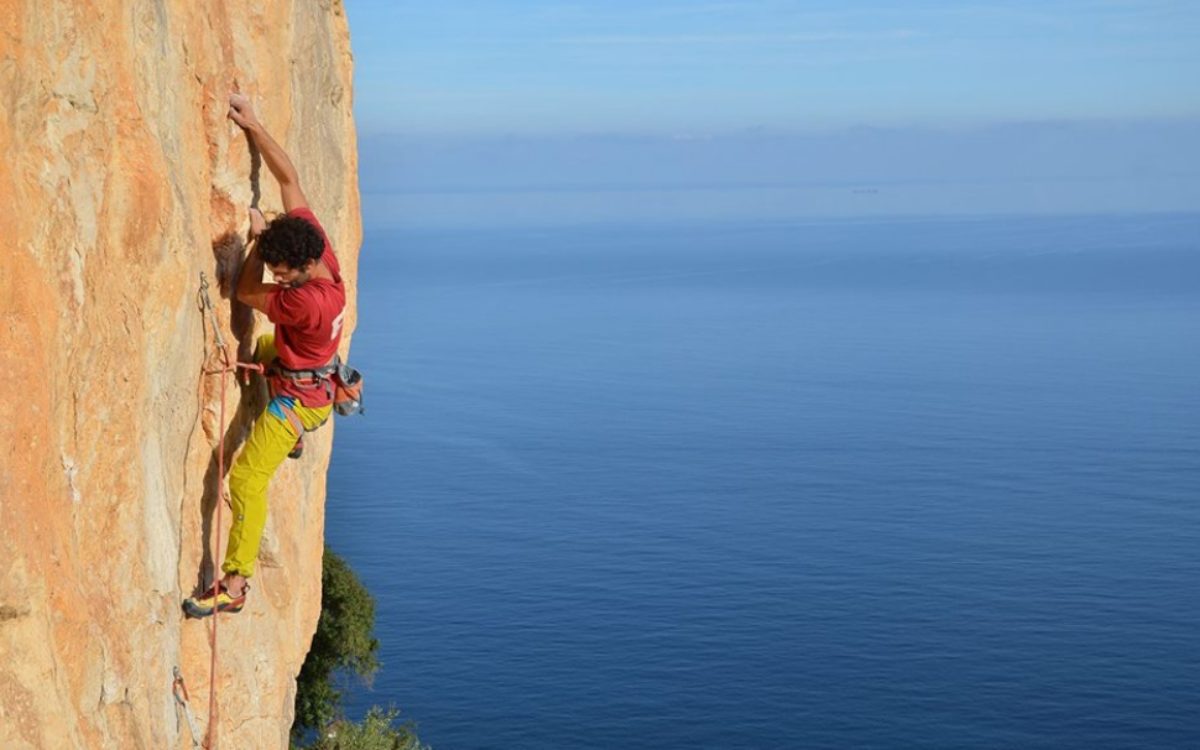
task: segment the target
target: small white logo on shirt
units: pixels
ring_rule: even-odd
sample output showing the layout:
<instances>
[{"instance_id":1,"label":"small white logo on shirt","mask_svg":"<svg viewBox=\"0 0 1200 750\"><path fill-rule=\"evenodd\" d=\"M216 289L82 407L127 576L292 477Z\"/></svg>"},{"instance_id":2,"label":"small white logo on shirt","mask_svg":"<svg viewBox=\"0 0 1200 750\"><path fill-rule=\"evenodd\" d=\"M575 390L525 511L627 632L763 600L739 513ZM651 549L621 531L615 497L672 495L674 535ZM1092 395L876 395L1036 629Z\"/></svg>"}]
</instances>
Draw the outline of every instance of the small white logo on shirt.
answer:
<instances>
[{"instance_id":1,"label":"small white logo on shirt","mask_svg":"<svg viewBox=\"0 0 1200 750\"><path fill-rule=\"evenodd\" d=\"M345 308L335 317L332 323L330 341L335 340L339 335L342 329L345 312Z\"/></svg>"}]
</instances>

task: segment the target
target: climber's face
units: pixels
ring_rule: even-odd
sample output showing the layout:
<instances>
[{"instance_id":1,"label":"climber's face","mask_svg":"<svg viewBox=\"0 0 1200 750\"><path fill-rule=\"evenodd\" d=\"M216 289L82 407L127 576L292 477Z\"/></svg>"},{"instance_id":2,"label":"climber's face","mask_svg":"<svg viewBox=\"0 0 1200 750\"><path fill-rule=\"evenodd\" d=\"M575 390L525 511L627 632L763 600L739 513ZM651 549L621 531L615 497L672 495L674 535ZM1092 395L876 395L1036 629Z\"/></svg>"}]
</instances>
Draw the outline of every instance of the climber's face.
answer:
<instances>
[{"instance_id":1,"label":"climber's face","mask_svg":"<svg viewBox=\"0 0 1200 750\"><path fill-rule=\"evenodd\" d=\"M293 268L285 264L272 265L267 263L267 266L277 284L290 287L297 287L303 284L309 280L311 276L311 272L314 262L311 261L300 269Z\"/></svg>"}]
</instances>

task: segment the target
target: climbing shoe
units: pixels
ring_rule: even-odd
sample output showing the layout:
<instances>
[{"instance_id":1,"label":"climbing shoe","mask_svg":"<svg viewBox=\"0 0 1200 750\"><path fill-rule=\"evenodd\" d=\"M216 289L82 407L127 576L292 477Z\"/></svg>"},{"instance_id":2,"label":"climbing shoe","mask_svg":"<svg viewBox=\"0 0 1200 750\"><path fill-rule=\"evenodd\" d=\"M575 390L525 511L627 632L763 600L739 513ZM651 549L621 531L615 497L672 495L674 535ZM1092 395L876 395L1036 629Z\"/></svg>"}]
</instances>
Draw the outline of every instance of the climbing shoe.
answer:
<instances>
[{"instance_id":1,"label":"climbing shoe","mask_svg":"<svg viewBox=\"0 0 1200 750\"><path fill-rule=\"evenodd\" d=\"M293 448L287 457L293 459L297 459L301 457L304 448L303 439L302 437L298 438Z\"/></svg>"},{"instance_id":2,"label":"climbing shoe","mask_svg":"<svg viewBox=\"0 0 1200 750\"><path fill-rule=\"evenodd\" d=\"M186 599L183 604L183 608L188 615L195 618L202 618L212 615L214 611L233 613L240 612L244 605L249 588L248 584L244 586L242 593L236 598L230 595L219 582L202 595Z\"/></svg>"}]
</instances>

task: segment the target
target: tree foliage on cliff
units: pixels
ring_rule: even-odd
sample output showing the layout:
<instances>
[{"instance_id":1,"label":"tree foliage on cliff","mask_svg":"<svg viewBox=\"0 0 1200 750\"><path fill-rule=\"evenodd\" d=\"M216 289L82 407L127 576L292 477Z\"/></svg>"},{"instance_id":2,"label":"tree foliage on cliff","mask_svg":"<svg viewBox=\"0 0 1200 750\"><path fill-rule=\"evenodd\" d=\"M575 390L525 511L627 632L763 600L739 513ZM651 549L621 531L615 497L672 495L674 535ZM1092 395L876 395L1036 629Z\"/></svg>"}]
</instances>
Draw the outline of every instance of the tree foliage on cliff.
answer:
<instances>
[{"instance_id":1,"label":"tree foliage on cliff","mask_svg":"<svg viewBox=\"0 0 1200 750\"><path fill-rule=\"evenodd\" d=\"M293 735L298 737L308 730L320 730L338 718L341 696L334 683L334 677L339 671L352 674L368 682L379 667L377 656L379 644L372 634L375 615L375 600L344 560L327 547L324 551L322 570L322 609L309 653L298 677Z\"/></svg>"},{"instance_id":2,"label":"tree foliage on cliff","mask_svg":"<svg viewBox=\"0 0 1200 750\"><path fill-rule=\"evenodd\" d=\"M374 706L360 724L342 720L336 721L324 730L320 739L309 750L430 750L429 746L421 744L413 728L408 725L392 726L399 712L393 709L386 711Z\"/></svg>"},{"instance_id":3,"label":"tree foliage on cliff","mask_svg":"<svg viewBox=\"0 0 1200 750\"><path fill-rule=\"evenodd\" d=\"M373 707L361 722L355 723L343 718L341 711L341 695L333 681L338 674L352 674L367 683L379 667L378 655L379 643L373 636L375 609L374 599L345 561L326 546L324 552L322 570L322 609L310 651L298 677L292 747L306 747L310 750L429 750L428 746L421 744L412 724L393 726L399 711Z\"/></svg>"}]
</instances>

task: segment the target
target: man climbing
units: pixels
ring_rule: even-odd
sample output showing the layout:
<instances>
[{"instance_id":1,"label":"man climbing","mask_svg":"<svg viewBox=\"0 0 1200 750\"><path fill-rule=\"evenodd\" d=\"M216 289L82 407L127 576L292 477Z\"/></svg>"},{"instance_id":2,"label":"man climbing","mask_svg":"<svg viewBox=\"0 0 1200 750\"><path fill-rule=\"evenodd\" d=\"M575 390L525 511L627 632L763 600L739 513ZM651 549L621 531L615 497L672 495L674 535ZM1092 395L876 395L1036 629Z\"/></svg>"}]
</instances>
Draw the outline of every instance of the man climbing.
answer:
<instances>
[{"instance_id":1,"label":"man climbing","mask_svg":"<svg viewBox=\"0 0 1200 750\"><path fill-rule=\"evenodd\" d=\"M223 566L224 577L204 594L185 600L184 609L190 616L205 617L216 611L239 612L244 605L248 588L247 579L253 575L267 512L267 489L270 479L286 457L300 457L303 432L316 429L330 417L334 392L330 378L341 335L346 295L333 249L299 186L298 173L285 152L259 122L247 97L236 93L230 97L229 118L242 127L280 185L285 214L267 224L258 209L250 209L252 245L237 283L237 299L263 313L275 324L275 334L259 337L255 359L269 365L267 375L272 399L256 420L251 434L230 471L229 482L233 519ZM275 283L262 282L264 265L270 270Z\"/></svg>"}]
</instances>

